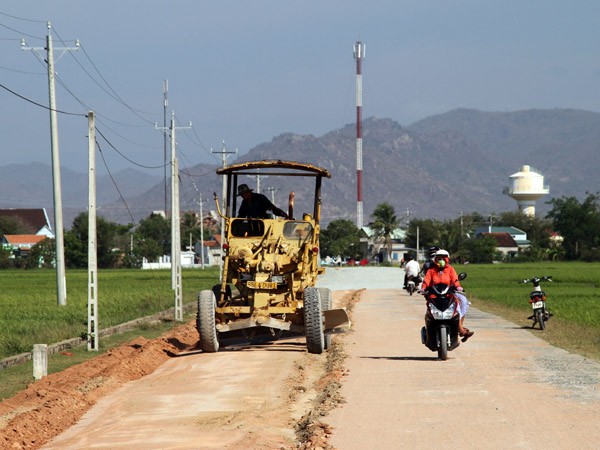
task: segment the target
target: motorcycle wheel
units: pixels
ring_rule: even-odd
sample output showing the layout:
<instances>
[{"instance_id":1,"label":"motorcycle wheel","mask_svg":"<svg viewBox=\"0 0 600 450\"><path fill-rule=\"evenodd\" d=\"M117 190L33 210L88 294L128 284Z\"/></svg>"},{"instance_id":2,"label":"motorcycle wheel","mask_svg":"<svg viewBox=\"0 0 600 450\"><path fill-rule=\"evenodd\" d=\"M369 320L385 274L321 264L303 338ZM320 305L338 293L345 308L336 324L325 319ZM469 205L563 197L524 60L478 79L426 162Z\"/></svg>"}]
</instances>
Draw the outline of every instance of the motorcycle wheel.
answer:
<instances>
[{"instance_id":1,"label":"motorcycle wheel","mask_svg":"<svg viewBox=\"0 0 600 450\"><path fill-rule=\"evenodd\" d=\"M438 358L444 361L448 359L448 330L445 326L441 326L439 330L439 341L438 354Z\"/></svg>"},{"instance_id":2,"label":"motorcycle wheel","mask_svg":"<svg viewBox=\"0 0 600 450\"><path fill-rule=\"evenodd\" d=\"M409 293L409 295L413 295L415 289L415 285L413 283L409 283L407 287L407 289Z\"/></svg>"},{"instance_id":3,"label":"motorcycle wheel","mask_svg":"<svg viewBox=\"0 0 600 450\"><path fill-rule=\"evenodd\" d=\"M541 331L545 329L545 324L543 312L542 310L538 310L535 315L535 319L538 323Z\"/></svg>"}]
</instances>

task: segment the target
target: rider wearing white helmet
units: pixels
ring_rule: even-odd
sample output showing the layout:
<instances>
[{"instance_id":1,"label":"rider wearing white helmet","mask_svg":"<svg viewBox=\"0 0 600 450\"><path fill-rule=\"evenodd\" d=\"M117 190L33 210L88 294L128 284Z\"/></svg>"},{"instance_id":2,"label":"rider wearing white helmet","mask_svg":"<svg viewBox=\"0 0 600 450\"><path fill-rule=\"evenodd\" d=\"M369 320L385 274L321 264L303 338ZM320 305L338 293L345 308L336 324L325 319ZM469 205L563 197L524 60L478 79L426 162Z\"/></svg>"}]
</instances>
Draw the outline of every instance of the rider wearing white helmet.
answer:
<instances>
[{"instance_id":1,"label":"rider wearing white helmet","mask_svg":"<svg viewBox=\"0 0 600 450\"><path fill-rule=\"evenodd\" d=\"M459 327L459 333L463 338L463 343L475 333L464 327L464 320L469 305L466 297L461 293L463 289L461 285L456 272L449 262L449 254L446 250L440 249L433 256L433 264L425 274L421 288L422 291L426 291L427 287L440 283L456 287L455 295L460 302L459 309L460 316Z\"/></svg>"}]
</instances>

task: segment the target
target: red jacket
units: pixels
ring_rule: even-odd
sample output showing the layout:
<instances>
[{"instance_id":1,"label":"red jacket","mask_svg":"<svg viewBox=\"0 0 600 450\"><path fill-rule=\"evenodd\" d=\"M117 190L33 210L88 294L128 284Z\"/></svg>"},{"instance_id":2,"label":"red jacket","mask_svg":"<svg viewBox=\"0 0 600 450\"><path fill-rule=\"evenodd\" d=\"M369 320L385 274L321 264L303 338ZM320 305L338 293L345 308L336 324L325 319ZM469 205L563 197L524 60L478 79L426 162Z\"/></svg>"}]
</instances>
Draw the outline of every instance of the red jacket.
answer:
<instances>
[{"instance_id":1,"label":"red jacket","mask_svg":"<svg viewBox=\"0 0 600 450\"><path fill-rule=\"evenodd\" d=\"M426 290L429 287L436 284L441 283L457 287L461 287L458 278L457 274L454 268L448 264L441 271L438 266L434 265L426 272L421 288L422 290Z\"/></svg>"}]
</instances>

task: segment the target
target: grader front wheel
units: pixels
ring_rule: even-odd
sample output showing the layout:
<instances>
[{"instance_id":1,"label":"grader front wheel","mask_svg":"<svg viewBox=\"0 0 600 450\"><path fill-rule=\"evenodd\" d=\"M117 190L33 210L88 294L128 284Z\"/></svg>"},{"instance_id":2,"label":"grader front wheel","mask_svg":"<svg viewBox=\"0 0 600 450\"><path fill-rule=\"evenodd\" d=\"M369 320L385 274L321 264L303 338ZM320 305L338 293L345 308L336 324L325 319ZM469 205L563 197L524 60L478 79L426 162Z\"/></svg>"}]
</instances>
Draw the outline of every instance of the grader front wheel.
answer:
<instances>
[{"instance_id":1,"label":"grader front wheel","mask_svg":"<svg viewBox=\"0 0 600 450\"><path fill-rule=\"evenodd\" d=\"M211 290L204 290L200 292L198 299L197 327L200 337L200 345L203 352L211 353L219 351L219 343L216 328L215 318L216 300L214 292Z\"/></svg>"}]
</instances>

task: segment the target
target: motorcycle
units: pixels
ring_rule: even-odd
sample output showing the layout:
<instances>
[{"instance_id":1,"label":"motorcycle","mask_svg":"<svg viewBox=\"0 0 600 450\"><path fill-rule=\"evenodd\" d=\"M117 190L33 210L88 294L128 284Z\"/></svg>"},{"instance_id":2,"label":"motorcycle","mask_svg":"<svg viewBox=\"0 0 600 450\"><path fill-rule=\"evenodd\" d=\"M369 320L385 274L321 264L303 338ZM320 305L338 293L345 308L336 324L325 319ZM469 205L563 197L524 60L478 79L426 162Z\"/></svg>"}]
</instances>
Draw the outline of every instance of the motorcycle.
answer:
<instances>
[{"instance_id":1,"label":"motorcycle","mask_svg":"<svg viewBox=\"0 0 600 450\"><path fill-rule=\"evenodd\" d=\"M456 288L442 283L430 286L424 293L426 298L426 304L425 325L421 330L421 339L423 344L432 351L438 353L438 358L442 360L447 360L448 356L448 352L453 350L460 345L459 336L459 301L455 296ZM463 272L458 275L459 280L465 279L467 274Z\"/></svg>"},{"instance_id":2,"label":"motorcycle","mask_svg":"<svg viewBox=\"0 0 600 450\"><path fill-rule=\"evenodd\" d=\"M541 331L546 328L546 323L552 315L548 310L546 306L546 294L542 289L540 285L540 281L547 281L551 282L553 281L551 276L545 276L543 277L534 277L522 280L518 283L524 284L533 283L533 289L530 293L529 298L529 302L531 305L533 313L528 319L533 320L532 327L534 329L537 323Z\"/></svg>"},{"instance_id":3,"label":"motorcycle","mask_svg":"<svg viewBox=\"0 0 600 450\"><path fill-rule=\"evenodd\" d=\"M409 275L407 278L407 283L406 290L408 291L409 295L413 295L413 293L417 290L419 285L422 281L419 276L415 276Z\"/></svg>"}]
</instances>

